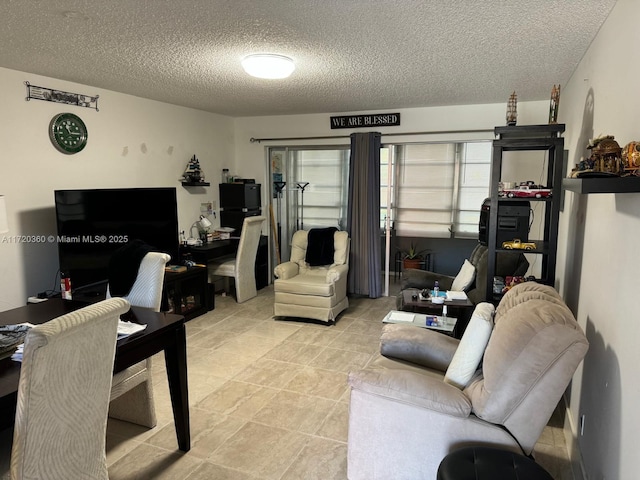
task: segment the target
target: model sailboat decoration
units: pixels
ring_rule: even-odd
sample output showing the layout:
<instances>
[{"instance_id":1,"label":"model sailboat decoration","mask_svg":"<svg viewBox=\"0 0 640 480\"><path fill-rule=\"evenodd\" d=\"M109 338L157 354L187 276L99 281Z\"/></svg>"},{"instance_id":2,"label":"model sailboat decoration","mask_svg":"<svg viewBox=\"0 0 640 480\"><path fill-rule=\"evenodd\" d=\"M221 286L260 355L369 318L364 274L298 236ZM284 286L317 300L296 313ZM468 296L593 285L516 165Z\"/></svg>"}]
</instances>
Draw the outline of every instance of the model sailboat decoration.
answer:
<instances>
[{"instance_id":1,"label":"model sailboat decoration","mask_svg":"<svg viewBox=\"0 0 640 480\"><path fill-rule=\"evenodd\" d=\"M191 182L195 183L204 182L204 174L200 166L199 161L194 154L188 163L184 172L182 180L186 182Z\"/></svg>"},{"instance_id":2,"label":"model sailboat decoration","mask_svg":"<svg viewBox=\"0 0 640 480\"><path fill-rule=\"evenodd\" d=\"M515 126L517 121L517 96L515 90L510 96L507 105L506 120L507 126Z\"/></svg>"}]
</instances>

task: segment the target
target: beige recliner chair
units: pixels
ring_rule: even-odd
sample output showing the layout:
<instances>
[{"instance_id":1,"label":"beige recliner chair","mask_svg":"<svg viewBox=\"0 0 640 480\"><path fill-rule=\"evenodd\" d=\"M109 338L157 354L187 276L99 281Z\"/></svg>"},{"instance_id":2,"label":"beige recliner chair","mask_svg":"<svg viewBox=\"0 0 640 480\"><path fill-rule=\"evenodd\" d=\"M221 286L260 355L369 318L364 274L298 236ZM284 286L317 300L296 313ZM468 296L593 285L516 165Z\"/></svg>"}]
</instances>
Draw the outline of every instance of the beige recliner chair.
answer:
<instances>
[{"instance_id":1,"label":"beige recliner chair","mask_svg":"<svg viewBox=\"0 0 640 480\"><path fill-rule=\"evenodd\" d=\"M468 360L469 347L485 344L477 337L466 337L473 330L471 322L461 341L432 331L407 325L386 325L381 340L381 350L385 355L373 360L365 369L351 372L348 379L351 387L348 442L348 479L353 480L391 479L400 480L435 479L439 463L448 453L465 446L485 445L529 455L588 349L587 339L570 311L552 287L526 282L511 289L503 298L495 312L493 332L490 324L485 337L486 348L480 350L465 382L457 385L450 381L450 371L460 350L467 350L458 360ZM476 309L486 312L494 308L483 302Z\"/></svg>"},{"instance_id":2,"label":"beige recliner chair","mask_svg":"<svg viewBox=\"0 0 640 480\"><path fill-rule=\"evenodd\" d=\"M330 260L328 264L312 266L306 261L307 255L307 246L314 246L309 244L309 231L301 230L294 233L291 244L291 256L290 261L280 264L274 269L274 273L277 278L274 283L275 300L274 311L275 316L308 318L333 323L340 312L349 306L347 295L347 281L350 238L345 231L334 231L333 236L333 252L328 252ZM322 255L312 255L317 258L322 258Z\"/></svg>"}]
</instances>

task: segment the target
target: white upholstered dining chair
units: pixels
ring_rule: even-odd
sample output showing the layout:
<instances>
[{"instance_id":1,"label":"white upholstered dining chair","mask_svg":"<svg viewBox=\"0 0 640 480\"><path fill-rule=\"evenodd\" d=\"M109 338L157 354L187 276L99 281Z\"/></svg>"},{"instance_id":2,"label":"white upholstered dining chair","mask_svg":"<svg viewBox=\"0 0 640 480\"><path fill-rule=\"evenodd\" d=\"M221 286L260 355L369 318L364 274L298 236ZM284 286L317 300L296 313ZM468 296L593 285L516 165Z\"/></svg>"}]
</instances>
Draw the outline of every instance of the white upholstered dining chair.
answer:
<instances>
[{"instance_id":1,"label":"white upholstered dining chair","mask_svg":"<svg viewBox=\"0 0 640 480\"><path fill-rule=\"evenodd\" d=\"M110 417L152 428L157 423L153 393L151 374L151 357L123 370L114 375L111 396L111 402L109 412ZM170 256L164 253L154 252L148 252L141 261L136 279L129 293L123 297L133 306L148 308L156 312L160 311L164 281L165 265L170 260ZM107 298L111 297L111 292L107 289Z\"/></svg>"},{"instance_id":2,"label":"white upholstered dining chair","mask_svg":"<svg viewBox=\"0 0 640 480\"><path fill-rule=\"evenodd\" d=\"M18 390L18 397L11 460L11 478L15 480L38 479L59 480L108 480L105 445L106 447L106 428L119 316L129 310L129 304L125 299L115 298L100 302L62 316L31 329L26 336Z\"/></svg>"},{"instance_id":3,"label":"white upholstered dining chair","mask_svg":"<svg viewBox=\"0 0 640 480\"><path fill-rule=\"evenodd\" d=\"M255 264L262 226L266 218L262 215L244 218L238 249L235 255L222 257L208 264L209 283L214 283L216 277L220 276L225 277L225 291L229 292L229 277L234 279L237 303L242 303L257 296L255 269Z\"/></svg>"}]
</instances>

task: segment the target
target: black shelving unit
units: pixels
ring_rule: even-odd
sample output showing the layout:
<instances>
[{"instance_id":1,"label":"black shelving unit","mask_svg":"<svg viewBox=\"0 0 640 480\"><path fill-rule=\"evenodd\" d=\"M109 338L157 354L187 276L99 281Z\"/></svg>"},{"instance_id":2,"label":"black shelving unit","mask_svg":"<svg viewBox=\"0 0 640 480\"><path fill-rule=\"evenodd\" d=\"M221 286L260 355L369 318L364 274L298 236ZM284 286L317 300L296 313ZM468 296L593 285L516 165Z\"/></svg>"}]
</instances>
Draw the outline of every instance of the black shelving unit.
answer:
<instances>
[{"instance_id":1,"label":"black shelving unit","mask_svg":"<svg viewBox=\"0 0 640 480\"><path fill-rule=\"evenodd\" d=\"M551 285L555 282L559 214L561 196L564 140L561 136L565 129L565 124L550 124L548 125L535 125L496 127L494 131L497 138L493 141L493 152L490 190L491 196L489 227L487 240L488 248L487 285L486 298L500 300L493 292L493 278L495 274L497 253L505 252L517 255L523 252L539 255L542 260L540 282ZM527 197L526 200L532 202L540 202L544 204L544 226L542 239L528 239L536 243L537 248L533 250L508 250L497 244L498 210L499 206L513 202L522 202L522 198L499 197L498 193L504 159L503 154L512 151L548 151L546 186L552 190L552 196L548 198Z\"/></svg>"}]
</instances>

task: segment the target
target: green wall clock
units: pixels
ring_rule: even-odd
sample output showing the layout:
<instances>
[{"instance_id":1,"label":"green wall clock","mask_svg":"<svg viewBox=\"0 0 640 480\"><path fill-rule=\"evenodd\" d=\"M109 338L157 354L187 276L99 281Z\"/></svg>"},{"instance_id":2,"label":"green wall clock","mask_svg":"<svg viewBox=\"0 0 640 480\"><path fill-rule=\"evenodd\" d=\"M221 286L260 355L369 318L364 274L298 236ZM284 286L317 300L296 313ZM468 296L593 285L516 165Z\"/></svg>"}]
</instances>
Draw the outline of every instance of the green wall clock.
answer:
<instances>
[{"instance_id":1,"label":"green wall clock","mask_svg":"<svg viewBox=\"0 0 640 480\"><path fill-rule=\"evenodd\" d=\"M56 149L65 154L74 154L80 152L86 146L88 135L86 126L82 120L76 115L69 113L62 113L54 116L51 121L49 127L49 135L52 142Z\"/></svg>"}]
</instances>

